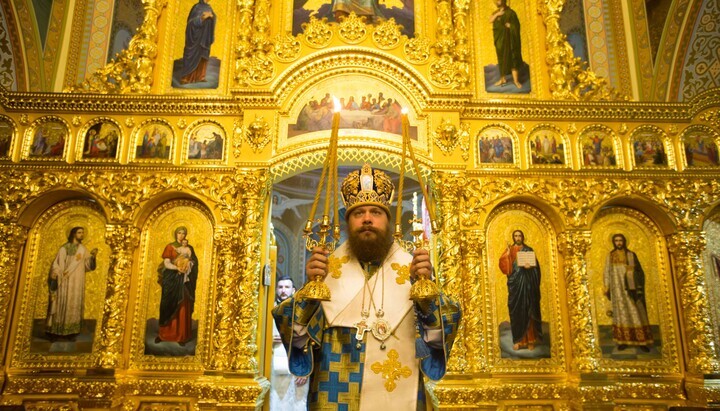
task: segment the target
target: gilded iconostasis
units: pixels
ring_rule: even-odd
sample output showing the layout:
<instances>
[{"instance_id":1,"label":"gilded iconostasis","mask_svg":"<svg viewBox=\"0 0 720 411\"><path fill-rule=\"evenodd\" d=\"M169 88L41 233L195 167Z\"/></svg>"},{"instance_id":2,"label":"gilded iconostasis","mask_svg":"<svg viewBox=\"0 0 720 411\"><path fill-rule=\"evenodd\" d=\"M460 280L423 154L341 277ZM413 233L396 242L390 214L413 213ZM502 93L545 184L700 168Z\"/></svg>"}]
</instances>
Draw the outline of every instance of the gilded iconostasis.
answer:
<instances>
[{"instance_id":1,"label":"gilded iconostasis","mask_svg":"<svg viewBox=\"0 0 720 411\"><path fill-rule=\"evenodd\" d=\"M2 380L0 408L152 410L277 409L303 408L304 399L278 370L271 317L279 279L300 288L305 282L306 240L302 237L320 186L335 114L339 116L337 159L340 178L367 162L389 174L397 187L404 176L399 225L405 241L422 234L429 242L441 290L462 302L463 318L444 380L425 384L435 409L528 410L667 410L675 406L705 407L720 404L720 115L720 3L716 0L484 0L241 0L78 0L74 1L0 0L0 248ZM520 286L512 278L519 269L529 280Z\"/></svg>"}]
</instances>

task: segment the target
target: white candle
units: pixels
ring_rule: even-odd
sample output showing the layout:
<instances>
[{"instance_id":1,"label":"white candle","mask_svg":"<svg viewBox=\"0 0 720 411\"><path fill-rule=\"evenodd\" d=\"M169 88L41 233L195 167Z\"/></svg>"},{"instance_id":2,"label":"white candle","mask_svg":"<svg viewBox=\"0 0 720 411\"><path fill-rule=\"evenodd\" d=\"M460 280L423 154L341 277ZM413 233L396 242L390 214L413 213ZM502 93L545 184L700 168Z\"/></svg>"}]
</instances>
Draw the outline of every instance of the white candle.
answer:
<instances>
[{"instance_id":1,"label":"white candle","mask_svg":"<svg viewBox=\"0 0 720 411\"><path fill-rule=\"evenodd\" d=\"M413 218L416 219L418 215L418 207L417 196L417 192L414 192L413 195L413 201L412 205L413 209Z\"/></svg>"}]
</instances>

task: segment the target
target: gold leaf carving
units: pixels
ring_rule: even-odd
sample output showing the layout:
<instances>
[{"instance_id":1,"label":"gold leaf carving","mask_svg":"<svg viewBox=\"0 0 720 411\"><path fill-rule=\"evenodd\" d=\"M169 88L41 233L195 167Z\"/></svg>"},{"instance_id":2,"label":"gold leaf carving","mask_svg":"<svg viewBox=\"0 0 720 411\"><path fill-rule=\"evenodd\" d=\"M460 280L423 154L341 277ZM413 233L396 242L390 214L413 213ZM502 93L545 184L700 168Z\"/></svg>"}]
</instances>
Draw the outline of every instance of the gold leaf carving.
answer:
<instances>
[{"instance_id":1,"label":"gold leaf carving","mask_svg":"<svg viewBox=\"0 0 720 411\"><path fill-rule=\"evenodd\" d=\"M331 40L333 32L325 17L319 20L312 14L308 22L302 24L303 32L303 36L306 42L311 46L317 48L321 48L327 45Z\"/></svg>"},{"instance_id":2,"label":"gold leaf carving","mask_svg":"<svg viewBox=\"0 0 720 411\"><path fill-rule=\"evenodd\" d=\"M254 121L248 126L245 135L247 141L255 153L262 151L266 145L270 142L271 136L269 124L265 121L263 117L256 117Z\"/></svg>"},{"instance_id":3,"label":"gold leaf carving","mask_svg":"<svg viewBox=\"0 0 720 411\"><path fill-rule=\"evenodd\" d=\"M233 154L236 159L240 157L243 138L244 130L241 119L236 119L233 125L232 143L233 147Z\"/></svg>"},{"instance_id":4,"label":"gold leaf carving","mask_svg":"<svg viewBox=\"0 0 720 411\"><path fill-rule=\"evenodd\" d=\"M152 87L154 60L157 54L158 21L161 12L167 4L167 0L142 0L144 11L144 20L137 32L130 41L128 48L117 54L113 60L105 66L94 73L81 84L65 88L66 92L120 93L122 94L129 93L148 94Z\"/></svg>"},{"instance_id":5,"label":"gold leaf carving","mask_svg":"<svg viewBox=\"0 0 720 411\"><path fill-rule=\"evenodd\" d=\"M236 205L245 210L239 228L227 227L218 227L214 237L221 263L218 269L218 292L214 332L212 340L214 354L210 365L218 370L230 370L252 374L257 373L257 363L256 359L258 318L256 314L258 309L257 292L259 284L263 202L259 200L264 197L268 187L268 173L264 170L245 171L239 191L242 195L241 204Z\"/></svg>"},{"instance_id":6,"label":"gold leaf carving","mask_svg":"<svg viewBox=\"0 0 720 411\"><path fill-rule=\"evenodd\" d=\"M415 37L406 42L404 46L404 52L409 61L414 64L423 64L427 62L430 56L430 42L427 38L421 37Z\"/></svg>"},{"instance_id":7,"label":"gold leaf carving","mask_svg":"<svg viewBox=\"0 0 720 411\"><path fill-rule=\"evenodd\" d=\"M0 287L4 290L13 290L15 286L15 276L20 252L27 238L28 231L26 228L13 223L3 224L0 223ZM6 313L10 310L11 293L4 292L0 294L0 311ZM6 316L3 316L0 320L0 335L4 335L6 326L5 320ZM0 344L0 347L4 347L4 344Z\"/></svg>"},{"instance_id":8,"label":"gold leaf carving","mask_svg":"<svg viewBox=\"0 0 720 411\"><path fill-rule=\"evenodd\" d=\"M359 17L353 11L349 15L342 20L339 26L339 32L341 39L349 43L354 44L361 42L367 36L367 28L365 22L365 17Z\"/></svg>"},{"instance_id":9,"label":"gold leaf carving","mask_svg":"<svg viewBox=\"0 0 720 411\"><path fill-rule=\"evenodd\" d=\"M460 243L451 239L461 237L460 222L458 217L460 205L459 196L462 192L462 186L463 178L451 173L439 173L431 179L439 202L437 216L443 216L443 220L437 222L441 228L438 240L439 269L442 288L445 293L461 301L464 295L463 271L464 265L461 247ZM456 343L451 357L448 364L448 369L453 372L464 372L469 366L466 356L465 345L459 342L470 336L465 337L464 327L461 326L456 337Z\"/></svg>"},{"instance_id":10,"label":"gold leaf carving","mask_svg":"<svg viewBox=\"0 0 720 411\"><path fill-rule=\"evenodd\" d=\"M701 227L704 209L716 200L716 194L720 188L718 180L704 180L683 178L666 181L651 180L642 182L638 187L638 191L650 197L657 202L665 206L675 218L677 223L682 229L691 230L696 230Z\"/></svg>"},{"instance_id":11,"label":"gold leaf carving","mask_svg":"<svg viewBox=\"0 0 720 411\"><path fill-rule=\"evenodd\" d=\"M432 134L434 142L441 150L444 154L449 155L459 143L459 139L457 133L457 127L448 119L443 119L436 129Z\"/></svg>"},{"instance_id":12,"label":"gold leaf carving","mask_svg":"<svg viewBox=\"0 0 720 411\"><path fill-rule=\"evenodd\" d=\"M598 370L600 354L597 339L594 332L591 301L587 275L587 268L585 256L590 247L591 241L591 233L587 230L571 230L560 234L558 241L558 248L565 258L565 279L567 286L568 310L570 318L572 341L572 369L581 372L594 372Z\"/></svg>"},{"instance_id":13,"label":"gold leaf carving","mask_svg":"<svg viewBox=\"0 0 720 411\"><path fill-rule=\"evenodd\" d=\"M402 35L401 31L403 27L395 22L394 18L382 22L376 26L372 36L372 38L375 44L382 49L390 49L396 47L399 43Z\"/></svg>"},{"instance_id":14,"label":"gold leaf carving","mask_svg":"<svg viewBox=\"0 0 720 411\"><path fill-rule=\"evenodd\" d=\"M111 247L110 262L108 273L108 283L106 291L101 333L99 340L99 354L96 365L101 368L116 368L120 363L122 354L128 299L128 292L132 275L132 266L134 251L139 242L140 230L136 227L125 224L110 224L106 226L105 241Z\"/></svg>"},{"instance_id":15,"label":"gold leaf carving","mask_svg":"<svg viewBox=\"0 0 720 411\"><path fill-rule=\"evenodd\" d=\"M681 313L684 320L688 354L688 362L687 367L690 372L697 374L705 374L718 373L720 369L720 361L718 357L716 344L713 338L709 301L707 294L707 284L703 274L702 253L707 245L704 233L700 231L679 231L669 237L669 248L674 257L675 274L678 280L681 302Z\"/></svg>"},{"instance_id":16,"label":"gold leaf carving","mask_svg":"<svg viewBox=\"0 0 720 411\"><path fill-rule=\"evenodd\" d=\"M277 35L274 41L274 47L273 51L277 59L282 62L291 62L298 58L301 50L300 42L289 32Z\"/></svg>"},{"instance_id":17,"label":"gold leaf carving","mask_svg":"<svg viewBox=\"0 0 720 411\"><path fill-rule=\"evenodd\" d=\"M466 62L456 61L450 54L445 54L431 63L430 70L430 80L439 87L456 89L465 88L470 84L469 73L469 66Z\"/></svg>"},{"instance_id":18,"label":"gold leaf carving","mask_svg":"<svg viewBox=\"0 0 720 411\"><path fill-rule=\"evenodd\" d=\"M235 63L236 74L234 78L237 84L244 86L252 84L261 85L270 81L274 77L275 68L271 59L264 53L260 53L247 56L239 57Z\"/></svg>"}]
</instances>

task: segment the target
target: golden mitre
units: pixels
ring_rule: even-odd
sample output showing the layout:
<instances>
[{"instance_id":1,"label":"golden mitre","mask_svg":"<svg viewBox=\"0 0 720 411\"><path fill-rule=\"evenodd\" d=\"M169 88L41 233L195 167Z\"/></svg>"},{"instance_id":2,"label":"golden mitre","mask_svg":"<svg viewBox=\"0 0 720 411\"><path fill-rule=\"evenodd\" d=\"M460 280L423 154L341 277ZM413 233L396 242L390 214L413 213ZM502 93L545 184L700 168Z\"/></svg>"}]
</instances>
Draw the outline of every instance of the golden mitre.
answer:
<instances>
[{"instance_id":1,"label":"golden mitre","mask_svg":"<svg viewBox=\"0 0 720 411\"><path fill-rule=\"evenodd\" d=\"M344 203L346 207L346 216L357 207L365 205L373 205L382 208L390 217L390 206L394 192L395 187L390 178L382 171L377 169L373 169L367 162L361 169L349 173L343 181L341 190Z\"/></svg>"}]
</instances>

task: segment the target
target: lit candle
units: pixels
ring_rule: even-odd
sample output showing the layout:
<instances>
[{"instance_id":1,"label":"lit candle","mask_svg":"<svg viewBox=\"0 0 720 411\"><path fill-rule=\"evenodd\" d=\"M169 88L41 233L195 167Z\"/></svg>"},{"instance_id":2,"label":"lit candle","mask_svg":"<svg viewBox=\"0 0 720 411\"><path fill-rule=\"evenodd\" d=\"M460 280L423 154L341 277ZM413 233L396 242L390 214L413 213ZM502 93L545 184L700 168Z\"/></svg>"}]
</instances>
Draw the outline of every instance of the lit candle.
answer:
<instances>
[{"instance_id":1,"label":"lit candle","mask_svg":"<svg viewBox=\"0 0 720 411\"><path fill-rule=\"evenodd\" d=\"M417 219L418 215L419 215L418 211L417 192L414 192L413 194L413 198L412 202L413 206L413 219Z\"/></svg>"}]
</instances>

